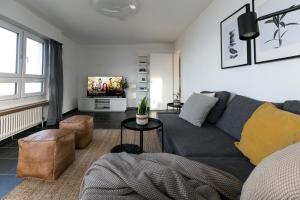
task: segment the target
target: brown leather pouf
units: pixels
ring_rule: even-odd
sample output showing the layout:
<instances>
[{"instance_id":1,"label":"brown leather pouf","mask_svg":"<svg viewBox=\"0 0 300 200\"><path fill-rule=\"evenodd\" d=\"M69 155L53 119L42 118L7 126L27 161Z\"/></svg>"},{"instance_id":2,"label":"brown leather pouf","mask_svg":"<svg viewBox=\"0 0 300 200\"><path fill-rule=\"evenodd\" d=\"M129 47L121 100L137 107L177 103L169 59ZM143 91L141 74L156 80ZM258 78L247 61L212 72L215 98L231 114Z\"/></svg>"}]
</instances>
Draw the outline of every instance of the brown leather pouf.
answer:
<instances>
[{"instance_id":1,"label":"brown leather pouf","mask_svg":"<svg viewBox=\"0 0 300 200\"><path fill-rule=\"evenodd\" d=\"M91 143L93 136L93 132L94 124L93 117L85 115L77 115L64 120L60 122L60 129L65 130L71 130L75 131L75 145L77 149L85 148L87 146Z\"/></svg>"},{"instance_id":2,"label":"brown leather pouf","mask_svg":"<svg viewBox=\"0 0 300 200\"><path fill-rule=\"evenodd\" d=\"M18 140L19 148L19 153L17 169L17 177L31 177L38 178L46 180L54 180L58 178L68 167L75 159L75 151L74 132L69 130L45 130L29 136Z\"/></svg>"}]
</instances>

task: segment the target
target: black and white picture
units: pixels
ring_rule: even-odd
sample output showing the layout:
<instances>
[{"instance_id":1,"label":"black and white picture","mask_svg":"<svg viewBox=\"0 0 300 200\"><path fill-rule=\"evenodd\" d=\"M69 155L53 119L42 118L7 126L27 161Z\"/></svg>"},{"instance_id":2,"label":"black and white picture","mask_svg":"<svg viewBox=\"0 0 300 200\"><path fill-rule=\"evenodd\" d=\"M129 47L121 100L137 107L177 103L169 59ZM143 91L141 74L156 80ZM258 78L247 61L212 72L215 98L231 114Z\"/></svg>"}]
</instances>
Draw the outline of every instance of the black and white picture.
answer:
<instances>
[{"instance_id":1,"label":"black and white picture","mask_svg":"<svg viewBox=\"0 0 300 200\"><path fill-rule=\"evenodd\" d=\"M298 57L300 54L300 10L294 11L272 17L265 20L259 21L260 35L255 41L255 62L256 64ZM300 0L253 0L253 6L259 17L282 10L300 5Z\"/></svg>"},{"instance_id":2,"label":"black and white picture","mask_svg":"<svg viewBox=\"0 0 300 200\"><path fill-rule=\"evenodd\" d=\"M238 27L237 18L248 10L250 10L250 6L251 5L247 4L237 11L221 22L221 58L222 56L221 65L222 69L237 67L243 66L252 64L251 63L251 44L250 42L242 41L239 39L239 31Z\"/></svg>"}]
</instances>

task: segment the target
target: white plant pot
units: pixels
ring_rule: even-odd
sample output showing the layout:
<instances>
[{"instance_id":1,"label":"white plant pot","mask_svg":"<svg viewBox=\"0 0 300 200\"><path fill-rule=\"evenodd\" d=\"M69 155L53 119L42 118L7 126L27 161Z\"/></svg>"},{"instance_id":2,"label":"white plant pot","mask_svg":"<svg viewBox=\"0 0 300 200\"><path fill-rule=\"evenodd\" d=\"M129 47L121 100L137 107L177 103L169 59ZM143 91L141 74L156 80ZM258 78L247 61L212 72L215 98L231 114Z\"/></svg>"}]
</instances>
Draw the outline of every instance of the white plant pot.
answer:
<instances>
[{"instance_id":1,"label":"white plant pot","mask_svg":"<svg viewBox=\"0 0 300 200\"><path fill-rule=\"evenodd\" d=\"M148 115L140 115L136 114L136 123L139 125L147 125L149 120L147 119L149 119Z\"/></svg>"},{"instance_id":2,"label":"white plant pot","mask_svg":"<svg viewBox=\"0 0 300 200\"><path fill-rule=\"evenodd\" d=\"M173 103L176 107L177 106L181 105L181 101L179 100L174 100Z\"/></svg>"}]
</instances>

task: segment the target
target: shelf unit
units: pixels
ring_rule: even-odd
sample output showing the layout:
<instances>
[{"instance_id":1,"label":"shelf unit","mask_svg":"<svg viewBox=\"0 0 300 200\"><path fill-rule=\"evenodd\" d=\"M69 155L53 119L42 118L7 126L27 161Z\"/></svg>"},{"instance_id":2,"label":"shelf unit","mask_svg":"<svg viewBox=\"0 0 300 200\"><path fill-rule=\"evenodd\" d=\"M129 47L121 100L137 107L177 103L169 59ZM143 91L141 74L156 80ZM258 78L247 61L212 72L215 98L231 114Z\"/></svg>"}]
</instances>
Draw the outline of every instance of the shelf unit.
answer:
<instances>
[{"instance_id":1,"label":"shelf unit","mask_svg":"<svg viewBox=\"0 0 300 200\"><path fill-rule=\"evenodd\" d=\"M139 56L138 57L138 66L137 75L136 94L136 100L137 104L145 97L147 97L149 100L149 86L150 88L149 79L149 56L147 55L141 55Z\"/></svg>"}]
</instances>

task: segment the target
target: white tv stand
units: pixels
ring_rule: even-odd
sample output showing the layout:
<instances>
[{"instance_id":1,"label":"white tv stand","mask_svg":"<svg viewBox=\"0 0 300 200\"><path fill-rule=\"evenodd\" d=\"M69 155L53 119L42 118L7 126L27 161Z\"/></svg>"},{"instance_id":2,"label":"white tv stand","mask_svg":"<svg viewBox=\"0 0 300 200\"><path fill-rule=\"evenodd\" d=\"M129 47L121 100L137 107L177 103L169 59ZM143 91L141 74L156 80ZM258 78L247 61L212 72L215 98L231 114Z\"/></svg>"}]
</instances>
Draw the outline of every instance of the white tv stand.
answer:
<instances>
[{"instance_id":1,"label":"white tv stand","mask_svg":"<svg viewBox=\"0 0 300 200\"><path fill-rule=\"evenodd\" d=\"M95 98L91 97L82 97L84 98L79 98L78 103L78 107L79 111L101 112L125 112L127 109L127 98L122 98L114 97L116 98L102 97L104 98L98 97Z\"/></svg>"}]
</instances>

